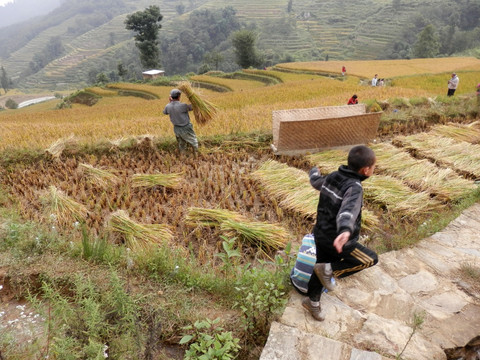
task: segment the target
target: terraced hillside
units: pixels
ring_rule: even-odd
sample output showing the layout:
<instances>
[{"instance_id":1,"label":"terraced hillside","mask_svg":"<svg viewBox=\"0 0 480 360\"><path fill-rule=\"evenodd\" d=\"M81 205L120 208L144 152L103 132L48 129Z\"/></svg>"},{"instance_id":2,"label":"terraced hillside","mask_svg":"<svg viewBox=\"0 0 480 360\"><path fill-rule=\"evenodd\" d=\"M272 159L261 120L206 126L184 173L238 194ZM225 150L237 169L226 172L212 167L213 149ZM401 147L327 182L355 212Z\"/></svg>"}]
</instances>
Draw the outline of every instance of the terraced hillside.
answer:
<instances>
[{"instance_id":1,"label":"terraced hillside","mask_svg":"<svg viewBox=\"0 0 480 360\"><path fill-rule=\"evenodd\" d=\"M175 33L176 25L181 21L187 20L189 15L196 10L208 9L213 10L231 6L236 10L236 16L246 24L252 25L258 33L258 48L273 64L282 59L292 58L296 61L315 61L328 59L338 61L383 58L386 52L386 47L394 43L400 33L409 26L420 5L438 7L438 2L429 1L420 3L416 0L402 0L399 6L393 7L391 0L360 0L356 1L318 0L293 1L291 9L287 12L288 0L267 0L260 2L253 0L193 0L183 3L184 11L180 16L177 8L178 2L170 0L162 0L157 2L163 15L160 40ZM87 85L89 72L108 73L116 70L117 64L128 56L139 63L133 41L133 35L125 29L124 20L127 15L150 6L152 1L145 0L137 1L125 0L126 12L114 17L109 21L79 36L72 35L71 28L85 20L79 15L67 18L55 26L39 32L23 47L13 53L6 59L0 59L0 64L6 68L9 76L14 80L23 77L35 55L42 51L52 37L60 37L66 52L61 58L54 60L39 72L19 82L18 86L24 89L40 88L56 90L61 89L67 84L78 86ZM226 51L223 47L220 52Z\"/></svg>"}]
</instances>

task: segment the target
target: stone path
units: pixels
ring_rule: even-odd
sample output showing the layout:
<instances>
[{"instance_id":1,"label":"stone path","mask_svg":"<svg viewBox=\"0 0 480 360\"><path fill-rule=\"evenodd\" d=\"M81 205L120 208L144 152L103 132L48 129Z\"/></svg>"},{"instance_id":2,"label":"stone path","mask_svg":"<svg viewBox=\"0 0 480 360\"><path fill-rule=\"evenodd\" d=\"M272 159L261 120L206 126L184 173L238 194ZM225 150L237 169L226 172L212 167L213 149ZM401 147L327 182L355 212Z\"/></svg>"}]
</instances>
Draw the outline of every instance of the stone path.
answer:
<instances>
[{"instance_id":1,"label":"stone path","mask_svg":"<svg viewBox=\"0 0 480 360\"><path fill-rule=\"evenodd\" d=\"M321 301L325 322L316 322L301 306L301 296L292 290L288 304L280 320L272 324L268 340L260 359L265 360L283 359L287 360L370 360L397 359L399 354L403 360L428 360L447 359L444 349L461 347L480 334L480 293L462 279L460 268L463 264L480 268L480 204L476 204L465 211L442 231L420 242L414 247L380 255L378 265L346 278L338 280L335 292L324 294ZM423 320L422 326L413 331L414 318Z\"/></svg>"}]
</instances>

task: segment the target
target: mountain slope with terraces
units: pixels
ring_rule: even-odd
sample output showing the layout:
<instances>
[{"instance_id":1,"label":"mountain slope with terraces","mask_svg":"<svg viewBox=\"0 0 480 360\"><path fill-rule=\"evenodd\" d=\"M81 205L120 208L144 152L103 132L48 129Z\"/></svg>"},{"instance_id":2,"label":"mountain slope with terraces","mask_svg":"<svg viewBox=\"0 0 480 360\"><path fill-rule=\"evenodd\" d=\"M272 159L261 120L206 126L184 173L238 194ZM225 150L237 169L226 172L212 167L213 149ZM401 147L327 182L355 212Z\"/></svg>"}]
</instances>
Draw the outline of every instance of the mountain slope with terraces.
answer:
<instances>
[{"instance_id":1,"label":"mountain slope with terraces","mask_svg":"<svg viewBox=\"0 0 480 360\"><path fill-rule=\"evenodd\" d=\"M193 0L181 5L185 8L181 12L176 1L162 0L157 3L163 16L160 33L160 42L175 34L179 24L187 21L193 11L216 10L229 6L233 7L239 20L258 34L257 48L264 55L266 67L281 61L353 60L385 58L406 29L434 20L422 18L421 13L430 7L437 9L443 8L439 2L411 0L394 1L378 0L339 1L329 0L308 0L304 1L268 0L259 3L253 0L234 0L227 2L219 0ZM60 90L64 88L84 86L92 82L92 73L114 74L119 63L126 65L136 63L136 73L140 69L138 53L134 45L133 34L125 29L124 21L127 15L150 6L150 1L112 0L118 5L105 12L104 17L71 7L66 3L46 17L39 17L28 22L0 29L0 42L6 47L0 50L0 65L6 69L9 77L22 89L41 89ZM63 55L48 62L41 70L32 74L31 63L45 48L52 38L60 38L64 49ZM228 54L232 49L228 41L215 51ZM235 66L234 61L229 58L230 66ZM452 6L445 1L445 9ZM439 32L443 25L438 23Z\"/></svg>"}]
</instances>

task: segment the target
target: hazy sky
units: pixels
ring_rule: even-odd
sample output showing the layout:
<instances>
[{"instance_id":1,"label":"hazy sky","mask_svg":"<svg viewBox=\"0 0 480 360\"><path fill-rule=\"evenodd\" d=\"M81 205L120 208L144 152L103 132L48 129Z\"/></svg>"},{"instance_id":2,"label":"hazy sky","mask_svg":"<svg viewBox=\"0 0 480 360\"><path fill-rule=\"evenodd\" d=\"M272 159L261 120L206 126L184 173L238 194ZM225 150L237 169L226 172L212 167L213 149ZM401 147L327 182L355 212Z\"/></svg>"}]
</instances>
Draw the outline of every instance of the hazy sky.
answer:
<instances>
[{"instance_id":1,"label":"hazy sky","mask_svg":"<svg viewBox=\"0 0 480 360\"><path fill-rule=\"evenodd\" d=\"M13 0L0 0L0 6L4 5L10 2L13 2Z\"/></svg>"}]
</instances>

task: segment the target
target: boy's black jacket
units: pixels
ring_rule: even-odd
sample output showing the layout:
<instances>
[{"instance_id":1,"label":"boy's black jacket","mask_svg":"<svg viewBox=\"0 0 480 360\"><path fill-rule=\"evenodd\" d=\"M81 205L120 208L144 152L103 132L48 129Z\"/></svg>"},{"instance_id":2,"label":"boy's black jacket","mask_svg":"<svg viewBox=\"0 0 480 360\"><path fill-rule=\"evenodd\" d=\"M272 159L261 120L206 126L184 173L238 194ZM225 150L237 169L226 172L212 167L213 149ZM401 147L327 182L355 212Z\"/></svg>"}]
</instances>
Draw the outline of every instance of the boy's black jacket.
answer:
<instances>
[{"instance_id":1,"label":"boy's black jacket","mask_svg":"<svg viewBox=\"0 0 480 360\"><path fill-rule=\"evenodd\" d=\"M317 211L317 217L314 232L315 240L321 242L325 242L331 245L337 236L341 233L348 231L351 233L349 241L344 246L344 251L348 251L352 246L354 242L358 241L361 225L361 210L363 203L363 188L361 184L367 177L351 170L347 166L343 165L336 171L331 173L326 176L322 176L316 166L310 170L310 183L315 189L320 190L320 196Z\"/></svg>"}]
</instances>

